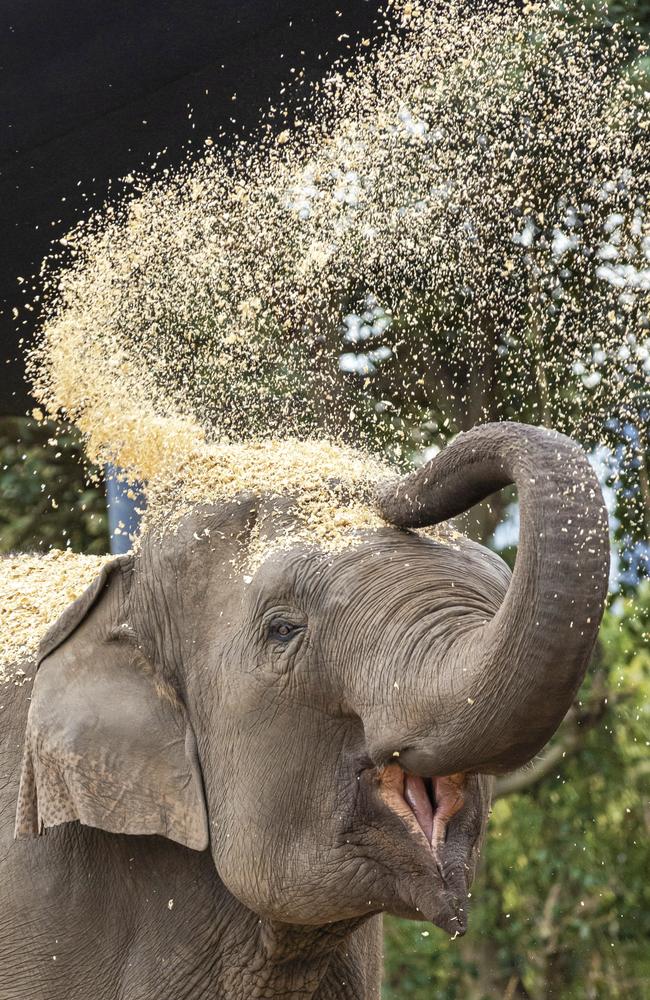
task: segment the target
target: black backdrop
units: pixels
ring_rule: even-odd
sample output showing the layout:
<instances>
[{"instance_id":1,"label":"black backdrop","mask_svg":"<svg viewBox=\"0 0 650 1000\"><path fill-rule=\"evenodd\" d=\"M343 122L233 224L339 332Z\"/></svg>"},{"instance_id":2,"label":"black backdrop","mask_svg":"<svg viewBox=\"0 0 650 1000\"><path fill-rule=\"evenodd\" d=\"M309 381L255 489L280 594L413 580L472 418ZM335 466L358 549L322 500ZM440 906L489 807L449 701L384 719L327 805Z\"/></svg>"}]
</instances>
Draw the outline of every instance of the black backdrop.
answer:
<instances>
[{"instance_id":1,"label":"black backdrop","mask_svg":"<svg viewBox=\"0 0 650 1000\"><path fill-rule=\"evenodd\" d=\"M380 5L376 0L127 0L3 0L0 20L0 197L0 414L23 413L31 405L24 385L18 340L31 334L36 317L24 308L25 298L17 278L33 275L53 240L59 239L82 213L106 200L110 181L151 163L156 152L168 148L159 165L173 165L208 136L252 128L267 102L277 97L291 67L304 67L309 78L319 77L357 35L371 35Z\"/></svg>"}]
</instances>

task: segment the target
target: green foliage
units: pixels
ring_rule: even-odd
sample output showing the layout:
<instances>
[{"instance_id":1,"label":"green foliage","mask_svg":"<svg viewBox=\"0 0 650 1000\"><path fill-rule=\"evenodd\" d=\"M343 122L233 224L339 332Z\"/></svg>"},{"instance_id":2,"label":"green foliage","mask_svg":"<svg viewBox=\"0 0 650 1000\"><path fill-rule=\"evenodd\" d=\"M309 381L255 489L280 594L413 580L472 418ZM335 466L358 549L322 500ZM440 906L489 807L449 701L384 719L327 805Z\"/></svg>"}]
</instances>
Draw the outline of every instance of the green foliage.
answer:
<instances>
[{"instance_id":1,"label":"green foliage","mask_svg":"<svg viewBox=\"0 0 650 1000\"><path fill-rule=\"evenodd\" d=\"M601 634L598 663L580 693L579 708L588 708L577 744L558 767L520 793L497 799L492 815L481 873L473 889L469 932L463 940L447 941L435 930L423 938L426 927L392 919L386 920L386 1000L425 1000L430 998L476 1000L508 996L568 1000L650 996L650 956L646 944L650 935L649 834L650 765L648 761L648 720L650 713L650 585L647 581L633 598L620 599L606 615ZM565 739L566 731L561 729L555 740Z\"/></svg>"},{"instance_id":2,"label":"green foliage","mask_svg":"<svg viewBox=\"0 0 650 1000\"><path fill-rule=\"evenodd\" d=\"M635 28L644 37L650 36L650 6L646 0L588 0L586 7L598 12L606 11L612 23L621 22Z\"/></svg>"},{"instance_id":3,"label":"green foliage","mask_svg":"<svg viewBox=\"0 0 650 1000\"><path fill-rule=\"evenodd\" d=\"M79 438L70 429L23 418L3 418L0 422L0 552L23 551L45 551L55 548L98 554L108 551L107 519L104 491L84 473L84 460Z\"/></svg>"}]
</instances>

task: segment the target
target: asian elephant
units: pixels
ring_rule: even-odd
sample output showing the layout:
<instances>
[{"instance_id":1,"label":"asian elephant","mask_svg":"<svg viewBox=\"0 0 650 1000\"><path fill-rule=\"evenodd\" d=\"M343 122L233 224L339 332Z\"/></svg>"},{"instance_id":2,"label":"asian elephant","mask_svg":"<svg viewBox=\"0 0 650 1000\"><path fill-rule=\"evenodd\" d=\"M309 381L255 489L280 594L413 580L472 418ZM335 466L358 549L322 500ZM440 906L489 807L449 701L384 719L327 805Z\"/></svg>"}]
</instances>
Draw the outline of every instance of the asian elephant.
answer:
<instances>
[{"instance_id":1,"label":"asian elephant","mask_svg":"<svg viewBox=\"0 0 650 1000\"><path fill-rule=\"evenodd\" d=\"M377 487L376 502L387 524L340 551L326 552L302 542L279 548L247 576L241 569L241 551L255 526L272 538L276 522L291 517L291 500L248 495L197 509L173 531L146 534L138 554L116 558L46 634L30 672L35 684L2 689L0 780L0 1000L159 1000L281 998L368 1000L379 996L382 912L433 922L453 936L467 929L468 896L490 804L492 776L530 762L558 727L584 675L601 617L608 579L608 525L598 482L582 450L568 438L545 429L507 423L485 425L462 435L419 471ZM514 573L494 553L462 537L446 542L412 530L453 517L513 481L518 489L522 526Z\"/></svg>"}]
</instances>

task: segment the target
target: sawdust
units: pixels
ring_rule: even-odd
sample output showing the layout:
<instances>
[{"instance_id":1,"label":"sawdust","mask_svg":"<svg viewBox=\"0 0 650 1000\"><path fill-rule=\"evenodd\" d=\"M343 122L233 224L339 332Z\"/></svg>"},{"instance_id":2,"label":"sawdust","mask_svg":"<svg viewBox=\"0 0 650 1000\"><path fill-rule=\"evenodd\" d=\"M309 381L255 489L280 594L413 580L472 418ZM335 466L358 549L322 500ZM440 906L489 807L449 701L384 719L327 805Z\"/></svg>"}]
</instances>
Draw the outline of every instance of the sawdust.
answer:
<instances>
[{"instance_id":1,"label":"sawdust","mask_svg":"<svg viewBox=\"0 0 650 1000\"><path fill-rule=\"evenodd\" d=\"M110 557L80 555L61 550L53 550L47 554L31 556L22 554L6 556L0 562L0 620L2 624L2 634L0 646L0 682L14 680L20 676L21 662L33 657L44 634L72 601L79 597L97 575L102 566Z\"/></svg>"},{"instance_id":2,"label":"sawdust","mask_svg":"<svg viewBox=\"0 0 650 1000\"><path fill-rule=\"evenodd\" d=\"M45 323L29 362L35 392L46 414L72 421L83 431L92 462L113 462L147 485L150 525L191 502L245 490L295 492L303 521L323 544L337 545L361 524L374 524L368 483L382 471L366 468L364 454L381 451L403 469L473 423L509 417L555 426L593 446L603 441L615 397L620 417L638 425L650 376L650 266L648 117L636 82L623 70L628 54L623 31L597 28L592 5L571 4L572 16L555 4L468 4L451 2L390 4L383 37L304 95L305 115L278 106L254 138L224 152L211 137L201 157L155 179L124 177L124 197L76 227L46 266L38 285ZM333 477L351 486L351 499L327 486ZM346 447L326 452L341 440L363 449L358 459Z\"/></svg>"},{"instance_id":3,"label":"sawdust","mask_svg":"<svg viewBox=\"0 0 650 1000\"><path fill-rule=\"evenodd\" d=\"M46 323L30 364L36 392L49 414L62 414L82 427L92 461L112 460L148 480L172 453L182 456L203 438L220 442L322 435L376 447L379 437L403 463L438 419L431 395L442 388L457 431L465 425L468 392L464 369L485 386L485 401L471 422L517 415L592 439L610 408L612 389L631 407L649 376L650 231L648 227L648 119L630 75L621 71L627 52L622 31L595 31L592 11L573 3L573 22L549 4L476 6L454 1L393 4L382 43L361 49L357 62L339 67L310 94L309 115L285 122L278 138L273 119L250 141L225 152L211 142L202 157L153 181L129 176L123 201L86 220L65 238L61 271L47 266L41 283Z\"/></svg>"},{"instance_id":4,"label":"sawdust","mask_svg":"<svg viewBox=\"0 0 650 1000\"><path fill-rule=\"evenodd\" d=\"M174 465L151 480L148 492L149 506L144 520L143 533L150 529L174 530L179 521L199 506L230 500L244 494L253 494L264 499L289 498L282 530L276 525L272 541L254 532L238 563L243 568L253 570L273 551L300 543L318 547L332 553L356 544L369 533L386 527L386 523L378 514L374 500L377 484L396 477L396 468L360 451L323 439L308 440L284 439L253 441L237 444L203 444L184 457L181 467ZM423 529L419 533L445 544L455 544L460 534L447 524Z\"/></svg>"},{"instance_id":5,"label":"sawdust","mask_svg":"<svg viewBox=\"0 0 650 1000\"><path fill-rule=\"evenodd\" d=\"M334 552L353 544L367 533L386 526L374 508L374 485L395 473L390 466L360 452L325 440L304 441L292 439L228 444L201 443L183 454L181 464L171 459L168 448L156 453L165 457L150 485L145 529L174 530L182 518L197 507L252 493L266 498L289 497L287 530L278 534L272 544L254 534L241 556L241 571L253 570L270 552L302 542ZM5 557L0 564L0 618L2 622L0 656L0 680L15 679L20 662L33 656L44 633L93 580L104 563L111 558L81 555L54 549L45 555L14 555ZM453 543L459 534L448 527L421 532L442 542Z\"/></svg>"},{"instance_id":6,"label":"sawdust","mask_svg":"<svg viewBox=\"0 0 650 1000\"><path fill-rule=\"evenodd\" d=\"M290 440L218 445L203 443L184 455L181 465L168 461L152 480L149 495L151 504L144 527L173 531L182 518L200 505L216 503L244 494L290 498L288 528L270 543L254 535L241 557L241 570L252 570L272 551L302 542L335 552L385 525L374 508L373 496L376 483L395 474L391 467L356 450L323 440L306 441ZM80 596L111 556L89 556L54 549L45 555L10 555L0 562L0 619L2 623L0 653L0 681L19 677L20 662L33 656L43 635L70 603ZM447 526L419 532L440 541L453 544L459 534Z\"/></svg>"},{"instance_id":7,"label":"sawdust","mask_svg":"<svg viewBox=\"0 0 650 1000\"><path fill-rule=\"evenodd\" d=\"M354 449L323 440L290 439L251 441L243 443L204 443L183 456L182 462L160 470L149 486L147 524L179 519L198 505L231 499L245 492L268 497L290 497L303 534L307 531L315 541L335 547L340 546L352 530L379 528L383 523L373 508L373 491L376 483L395 474L389 466Z\"/></svg>"}]
</instances>

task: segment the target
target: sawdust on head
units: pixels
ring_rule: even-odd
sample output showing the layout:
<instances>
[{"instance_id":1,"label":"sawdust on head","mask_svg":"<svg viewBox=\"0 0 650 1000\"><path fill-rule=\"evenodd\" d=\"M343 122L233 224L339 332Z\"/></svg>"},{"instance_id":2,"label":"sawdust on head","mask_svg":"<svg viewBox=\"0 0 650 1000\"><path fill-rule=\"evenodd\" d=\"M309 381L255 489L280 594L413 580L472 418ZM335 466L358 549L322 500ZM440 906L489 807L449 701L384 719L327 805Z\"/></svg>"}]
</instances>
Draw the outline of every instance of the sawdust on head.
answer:
<instances>
[{"instance_id":1,"label":"sawdust on head","mask_svg":"<svg viewBox=\"0 0 650 1000\"><path fill-rule=\"evenodd\" d=\"M362 543L369 534L388 526L378 512L375 499L378 484L395 479L398 473L393 466L357 449L325 439L302 440L289 438L232 444L202 443L186 456L180 466L174 463L159 471L148 487L148 506L142 530L143 534L152 529L173 530L183 517L199 507L252 494L264 499L285 498L290 502L282 506L283 516L278 518L271 533L254 529L236 561L240 568L253 571L273 552L299 544L315 547L326 553L335 553ZM447 545L456 545L461 535L450 523L418 529L414 533Z\"/></svg>"},{"instance_id":2,"label":"sawdust on head","mask_svg":"<svg viewBox=\"0 0 650 1000\"><path fill-rule=\"evenodd\" d=\"M374 507L373 495L376 483L394 474L387 465L359 451L324 439L303 441L291 438L240 443L199 443L179 464L169 464L150 481L148 489L148 507L145 529L162 522L177 521L198 505L228 500L249 492L264 497L289 497L295 518L288 532L287 541L299 538L334 550L353 541L354 532L371 530L385 525Z\"/></svg>"},{"instance_id":3,"label":"sawdust on head","mask_svg":"<svg viewBox=\"0 0 650 1000\"><path fill-rule=\"evenodd\" d=\"M242 494L256 494L267 498L288 497L291 516L272 542L253 533L247 547L241 553L241 565L253 570L272 552L301 542L332 552L354 545L369 533L386 526L374 505L375 484L395 474L391 467L355 449L324 440L306 441L290 439L232 444L196 443L179 464L171 460L161 461L161 455L173 454L169 447L157 450L156 474L149 483L145 531L154 528L171 529L197 506L231 500ZM111 556L88 556L55 549L44 555L10 555L0 562L0 681L21 680L21 662L33 657L45 632L67 608L88 587ZM454 543L459 535L447 525L418 532L448 543Z\"/></svg>"},{"instance_id":4,"label":"sawdust on head","mask_svg":"<svg viewBox=\"0 0 650 1000\"><path fill-rule=\"evenodd\" d=\"M145 529L174 525L197 505L216 503L250 492L269 497L290 496L294 505L295 519L290 519L291 529L276 539L272 547L255 536L246 551L242 551L242 561L253 569L271 550L303 539L333 550L354 542L355 532L371 530L384 524L372 506L373 484L391 473L387 466L355 450L326 441L264 441L241 444L209 444L198 434L191 436L191 424L172 421L144 422L139 444L140 469L149 473ZM65 610L89 586L110 556L87 556L54 549L45 555L12 555L2 559L0 578L0 681L21 681L21 663L33 657L45 632Z\"/></svg>"}]
</instances>

